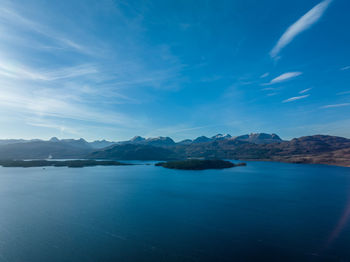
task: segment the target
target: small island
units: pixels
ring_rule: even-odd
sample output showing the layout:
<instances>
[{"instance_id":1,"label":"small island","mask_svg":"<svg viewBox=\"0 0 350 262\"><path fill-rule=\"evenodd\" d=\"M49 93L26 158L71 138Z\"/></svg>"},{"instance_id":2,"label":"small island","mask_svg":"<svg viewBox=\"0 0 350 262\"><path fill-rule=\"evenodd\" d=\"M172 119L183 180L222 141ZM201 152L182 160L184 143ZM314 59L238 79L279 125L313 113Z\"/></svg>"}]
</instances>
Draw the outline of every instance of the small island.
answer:
<instances>
[{"instance_id":1,"label":"small island","mask_svg":"<svg viewBox=\"0 0 350 262\"><path fill-rule=\"evenodd\" d=\"M246 166L246 163L241 163L235 164L229 161L221 160L206 160L192 159L188 159L190 160L176 161L160 162L155 164L155 166L160 166L171 169L190 170L196 170L217 169L221 169L230 168L238 166Z\"/></svg>"},{"instance_id":2,"label":"small island","mask_svg":"<svg viewBox=\"0 0 350 262\"><path fill-rule=\"evenodd\" d=\"M48 160L0 160L0 166L7 167L49 167L47 166L61 167L78 168L96 166L114 166L129 165L133 165L131 164L123 163L116 161L111 161L83 160L64 160L60 161Z\"/></svg>"}]
</instances>

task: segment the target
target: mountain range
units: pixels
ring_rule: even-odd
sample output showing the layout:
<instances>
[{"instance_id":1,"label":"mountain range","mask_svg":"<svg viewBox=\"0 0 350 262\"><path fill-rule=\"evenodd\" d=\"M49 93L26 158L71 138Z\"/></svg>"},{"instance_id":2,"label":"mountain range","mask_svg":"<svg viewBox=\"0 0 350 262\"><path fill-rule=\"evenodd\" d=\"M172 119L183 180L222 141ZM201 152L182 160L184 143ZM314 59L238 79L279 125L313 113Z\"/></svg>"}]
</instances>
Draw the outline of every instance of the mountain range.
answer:
<instances>
[{"instance_id":1,"label":"mountain range","mask_svg":"<svg viewBox=\"0 0 350 262\"><path fill-rule=\"evenodd\" d=\"M340 137L324 135L305 136L287 141L283 140L276 134L253 133L239 136L232 136L228 134L218 134L211 137L201 136L192 140L188 139L176 142L169 137L145 138L138 136L126 141L115 142L103 140L88 142L83 139L59 139L54 137L49 140L26 140L20 139L0 140L0 159L44 159L48 158L61 159L75 159L79 158L96 159L131 160L164 160L194 158L212 158L229 159L275 161L297 163L314 163L344 166L350 166L350 139Z\"/></svg>"}]
</instances>

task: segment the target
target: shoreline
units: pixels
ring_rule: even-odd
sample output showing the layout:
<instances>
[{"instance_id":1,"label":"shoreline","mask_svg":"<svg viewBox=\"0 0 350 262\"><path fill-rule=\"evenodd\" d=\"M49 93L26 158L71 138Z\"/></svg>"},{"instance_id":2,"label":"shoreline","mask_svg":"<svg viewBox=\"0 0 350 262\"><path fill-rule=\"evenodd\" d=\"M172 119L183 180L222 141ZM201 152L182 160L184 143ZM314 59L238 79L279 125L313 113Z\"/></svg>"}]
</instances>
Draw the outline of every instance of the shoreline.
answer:
<instances>
[{"instance_id":1,"label":"shoreline","mask_svg":"<svg viewBox=\"0 0 350 262\"><path fill-rule=\"evenodd\" d=\"M138 164L129 163L129 160L125 160L126 162L118 162L123 160L117 160L79 159L57 159L53 160L43 159L31 159L29 160L0 160L0 167L21 167L25 168L36 167L60 167L79 168L97 166L119 166L136 165ZM320 165L342 167L350 168L350 164L344 163L331 162L323 161L318 162L308 161L309 160L313 160L304 156L297 156L303 159L302 160L292 159L253 159L249 158L235 159L224 159L231 161L238 161L261 162L271 162L293 164ZM151 161L158 162L163 160L153 160ZM132 161L147 161L145 160L136 160L136 159ZM176 160L170 161L182 161L184 160ZM144 165L150 165L149 163Z\"/></svg>"}]
</instances>

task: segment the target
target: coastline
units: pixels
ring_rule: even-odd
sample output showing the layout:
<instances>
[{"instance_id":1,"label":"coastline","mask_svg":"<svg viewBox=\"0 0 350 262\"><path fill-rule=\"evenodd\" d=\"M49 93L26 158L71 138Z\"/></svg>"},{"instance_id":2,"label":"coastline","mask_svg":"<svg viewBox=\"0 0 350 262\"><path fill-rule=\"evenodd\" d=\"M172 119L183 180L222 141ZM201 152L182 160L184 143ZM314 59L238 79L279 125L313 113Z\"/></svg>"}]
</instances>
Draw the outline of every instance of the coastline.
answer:
<instances>
[{"instance_id":1,"label":"coastline","mask_svg":"<svg viewBox=\"0 0 350 262\"><path fill-rule=\"evenodd\" d=\"M109 160L85 159L75 160L77 159L66 159L62 160L58 159L54 160L40 159L32 159L30 160L0 160L0 167L4 167L8 168L13 167L20 167L24 168L37 167L61 167L78 168L96 166L117 166L136 165L128 162L119 162L123 159L117 160L113 159ZM293 164L320 165L343 167L350 168L350 162L346 159L342 159L343 161L328 161L324 159L320 161L315 160L313 157L302 155L298 156L294 156L285 158L264 158L260 159L252 158L226 159L230 161L271 162ZM175 159L171 161L185 161L183 160ZM136 161L145 161L141 159L135 160ZM158 162L163 160L152 160ZM149 163L144 165L150 165Z\"/></svg>"}]
</instances>

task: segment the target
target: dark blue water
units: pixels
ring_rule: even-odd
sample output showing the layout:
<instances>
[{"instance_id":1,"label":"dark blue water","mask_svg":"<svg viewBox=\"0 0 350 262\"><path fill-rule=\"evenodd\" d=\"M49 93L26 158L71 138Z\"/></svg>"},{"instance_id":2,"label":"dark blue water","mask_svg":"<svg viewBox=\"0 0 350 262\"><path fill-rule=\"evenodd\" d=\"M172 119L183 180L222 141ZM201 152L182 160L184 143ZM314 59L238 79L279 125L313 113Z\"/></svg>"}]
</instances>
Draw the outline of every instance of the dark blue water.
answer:
<instances>
[{"instance_id":1,"label":"dark blue water","mask_svg":"<svg viewBox=\"0 0 350 262\"><path fill-rule=\"evenodd\" d=\"M119 261L315 261L350 261L350 168L315 165L299 165L276 163L249 162L247 167L240 167L224 170L196 171L179 171L150 166L93 167L80 169L58 168L0 168L0 261L8 262Z\"/></svg>"}]
</instances>

